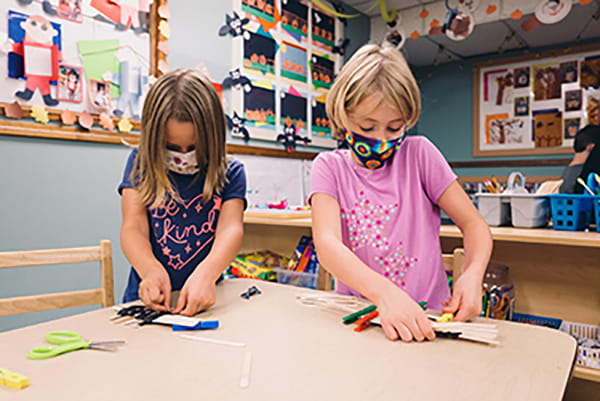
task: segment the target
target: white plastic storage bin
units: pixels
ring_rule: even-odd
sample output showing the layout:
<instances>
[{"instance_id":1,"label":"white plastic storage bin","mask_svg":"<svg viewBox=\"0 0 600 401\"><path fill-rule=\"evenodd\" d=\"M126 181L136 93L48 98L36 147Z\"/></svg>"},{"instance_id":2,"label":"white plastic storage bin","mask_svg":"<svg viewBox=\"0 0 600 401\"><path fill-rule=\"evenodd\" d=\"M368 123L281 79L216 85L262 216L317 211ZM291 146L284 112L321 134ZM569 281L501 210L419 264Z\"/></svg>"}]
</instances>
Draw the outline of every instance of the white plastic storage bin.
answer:
<instances>
[{"instance_id":1,"label":"white plastic storage bin","mask_svg":"<svg viewBox=\"0 0 600 401\"><path fill-rule=\"evenodd\" d=\"M501 194L481 193L477 194L478 204L478 208L480 213L489 225L494 226L509 225L511 222L511 217L510 196Z\"/></svg>"},{"instance_id":2,"label":"white plastic storage bin","mask_svg":"<svg viewBox=\"0 0 600 401\"><path fill-rule=\"evenodd\" d=\"M512 225L515 227L529 228L542 227L546 226L549 220L549 203L548 198L542 195L528 194L510 194L511 217Z\"/></svg>"},{"instance_id":3,"label":"white plastic storage bin","mask_svg":"<svg viewBox=\"0 0 600 401\"><path fill-rule=\"evenodd\" d=\"M563 321L559 329L560 330L569 334L576 338L578 343L577 359L576 361L577 365L591 368L600 369L600 350L597 346L600 342L600 326L590 325L586 324Z\"/></svg>"}]
</instances>

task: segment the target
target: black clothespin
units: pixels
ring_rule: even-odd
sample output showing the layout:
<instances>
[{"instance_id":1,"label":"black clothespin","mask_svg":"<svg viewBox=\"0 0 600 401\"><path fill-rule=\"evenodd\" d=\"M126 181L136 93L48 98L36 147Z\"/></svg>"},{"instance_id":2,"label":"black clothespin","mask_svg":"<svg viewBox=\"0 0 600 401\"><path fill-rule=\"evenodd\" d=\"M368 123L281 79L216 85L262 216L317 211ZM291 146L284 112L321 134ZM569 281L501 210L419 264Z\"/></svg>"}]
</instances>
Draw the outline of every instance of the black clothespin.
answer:
<instances>
[{"instance_id":1,"label":"black clothespin","mask_svg":"<svg viewBox=\"0 0 600 401\"><path fill-rule=\"evenodd\" d=\"M241 297L245 299L249 299L252 296L257 294L261 294L261 292L257 287L253 286L249 287L244 293L240 294Z\"/></svg>"}]
</instances>

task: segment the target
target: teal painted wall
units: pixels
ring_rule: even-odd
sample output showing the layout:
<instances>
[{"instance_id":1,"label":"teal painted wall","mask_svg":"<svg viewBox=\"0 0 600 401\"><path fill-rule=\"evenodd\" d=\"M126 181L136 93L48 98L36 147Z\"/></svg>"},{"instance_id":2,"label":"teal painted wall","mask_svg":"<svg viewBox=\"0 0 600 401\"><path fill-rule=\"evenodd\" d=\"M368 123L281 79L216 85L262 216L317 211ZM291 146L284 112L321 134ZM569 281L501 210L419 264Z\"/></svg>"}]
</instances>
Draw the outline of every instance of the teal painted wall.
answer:
<instances>
[{"instance_id":1,"label":"teal painted wall","mask_svg":"<svg viewBox=\"0 0 600 401\"><path fill-rule=\"evenodd\" d=\"M473 158L472 153L473 140L472 105L472 69L475 62L496 58L508 57L524 53L521 51L483 57L476 57L461 61L413 69L416 78L421 81L420 85L423 105L421 117L414 131L425 135L435 143L449 161L498 160L519 160L540 158L535 156ZM532 167L459 168L455 170L458 175L507 175L512 171L517 170L526 175L560 175L563 170L563 166L553 166L543 167ZM569 158L570 155L545 155L543 159L560 158ZM550 49L549 48L530 49L531 54Z\"/></svg>"},{"instance_id":2,"label":"teal painted wall","mask_svg":"<svg viewBox=\"0 0 600 401\"><path fill-rule=\"evenodd\" d=\"M120 214L120 199L116 191L129 150L123 145L98 144L85 142L16 137L0 135L0 251L57 248L95 245L103 238L112 241L116 301L121 300L130 267L119 246ZM217 37L218 28L225 22L225 13L231 12L231 3L227 1L197 2L178 0L169 0L171 29L169 61L171 68L194 67L201 63L206 65L213 79L219 81L225 77L231 66L231 37ZM59 270L43 268L0 269L0 298L74 289L91 288L99 283L97 269L66 266ZM77 308L55 311L0 317L0 332L79 312L90 308ZM369 40L369 18L362 17L351 21L346 29L351 40L350 48L355 48ZM3 4L0 11L7 12L7 6Z\"/></svg>"}]
</instances>

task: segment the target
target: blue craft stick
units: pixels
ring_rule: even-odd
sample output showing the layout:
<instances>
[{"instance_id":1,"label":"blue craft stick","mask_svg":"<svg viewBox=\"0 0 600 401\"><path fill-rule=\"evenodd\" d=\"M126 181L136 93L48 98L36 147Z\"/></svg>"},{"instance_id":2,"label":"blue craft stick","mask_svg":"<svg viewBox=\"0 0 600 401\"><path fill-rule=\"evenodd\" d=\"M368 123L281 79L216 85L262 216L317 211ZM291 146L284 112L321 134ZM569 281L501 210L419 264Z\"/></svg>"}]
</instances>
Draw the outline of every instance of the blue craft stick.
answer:
<instances>
[{"instance_id":1,"label":"blue craft stick","mask_svg":"<svg viewBox=\"0 0 600 401\"><path fill-rule=\"evenodd\" d=\"M196 325L191 327L187 326L177 325L172 325L172 330L175 331L199 330L214 329L215 329L219 327L219 321L201 321Z\"/></svg>"}]
</instances>

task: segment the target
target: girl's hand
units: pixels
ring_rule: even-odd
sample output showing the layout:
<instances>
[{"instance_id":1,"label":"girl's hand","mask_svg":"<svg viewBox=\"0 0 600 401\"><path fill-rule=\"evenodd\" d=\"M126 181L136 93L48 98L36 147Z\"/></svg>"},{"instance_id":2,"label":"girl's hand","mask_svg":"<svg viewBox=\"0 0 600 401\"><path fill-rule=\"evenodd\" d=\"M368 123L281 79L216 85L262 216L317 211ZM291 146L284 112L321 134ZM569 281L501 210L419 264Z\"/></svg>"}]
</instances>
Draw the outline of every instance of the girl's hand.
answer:
<instances>
[{"instance_id":1,"label":"girl's hand","mask_svg":"<svg viewBox=\"0 0 600 401\"><path fill-rule=\"evenodd\" d=\"M140 283L138 293L140 298L145 305L153 310L169 312L171 310L170 306L171 300L171 288L170 279L167 272L161 268L153 271L145 276Z\"/></svg>"},{"instance_id":2,"label":"girl's hand","mask_svg":"<svg viewBox=\"0 0 600 401\"><path fill-rule=\"evenodd\" d=\"M393 285L388 287L379 299L377 305L382 326L387 337L391 340L395 340L399 338L403 341L408 342L415 340L420 342L426 339L433 340L435 337L431 324L421 307L414 301L410 297L407 293Z\"/></svg>"},{"instance_id":3,"label":"girl's hand","mask_svg":"<svg viewBox=\"0 0 600 401\"><path fill-rule=\"evenodd\" d=\"M455 314L454 321L466 321L480 315L482 306L482 281L480 276L472 268L472 273L467 270L457 279L454 285L453 294L444 307L443 312Z\"/></svg>"},{"instance_id":4,"label":"girl's hand","mask_svg":"<svg viewBox=\"0 0 600 401\"><path fill-rule=\"evenodd\" d=\"M199 312L207 309L216 303L216 286L215 281L198 274L192 274L187 280L182 289L176 307L173 311L174 314L180 314L186 316L193 316Z\"/></svg>"}]
</instances>

